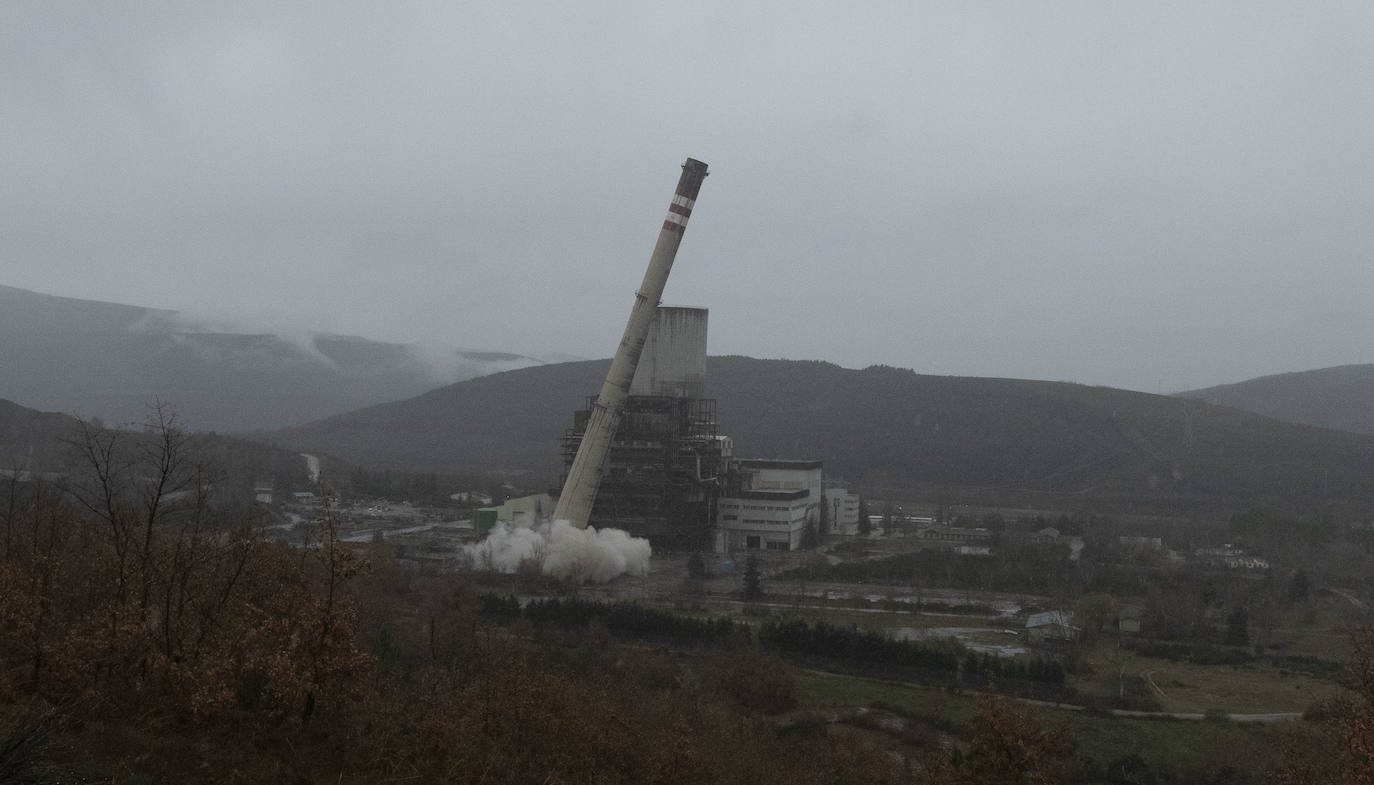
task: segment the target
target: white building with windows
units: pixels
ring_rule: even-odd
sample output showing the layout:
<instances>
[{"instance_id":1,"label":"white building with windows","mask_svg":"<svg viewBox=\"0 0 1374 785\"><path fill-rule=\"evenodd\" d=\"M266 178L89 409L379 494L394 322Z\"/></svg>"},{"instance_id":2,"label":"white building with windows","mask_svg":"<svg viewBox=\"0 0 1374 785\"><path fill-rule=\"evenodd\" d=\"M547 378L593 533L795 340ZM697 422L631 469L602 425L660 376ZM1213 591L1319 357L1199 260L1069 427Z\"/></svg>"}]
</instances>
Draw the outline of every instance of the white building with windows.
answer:
<instances>
[{"instance_id":1,"label":"white building with windows","mask_svg":"<svg viewBox=\"0 0 1374 785\"><path fill-rule=\"evenodd\" d=\"M721 552L744 550L790 551L801 548L808 525L818 525L823 495L822 461L740 459L732 466L735 487L716 501L717 550Z\"/></svg>"},{"instance_id":2,"label":"white building with windows","mask_svg":"<svg viewBox=\"0 0 1374 785\"><path fill-rule=\"evenodd\" d=\"M853 535L858 533L859 507L860 498L858 494L838 485L828 484L824 492L824 496L830 529L824 534L840 534Z\"/></svg>"}]
</instances>

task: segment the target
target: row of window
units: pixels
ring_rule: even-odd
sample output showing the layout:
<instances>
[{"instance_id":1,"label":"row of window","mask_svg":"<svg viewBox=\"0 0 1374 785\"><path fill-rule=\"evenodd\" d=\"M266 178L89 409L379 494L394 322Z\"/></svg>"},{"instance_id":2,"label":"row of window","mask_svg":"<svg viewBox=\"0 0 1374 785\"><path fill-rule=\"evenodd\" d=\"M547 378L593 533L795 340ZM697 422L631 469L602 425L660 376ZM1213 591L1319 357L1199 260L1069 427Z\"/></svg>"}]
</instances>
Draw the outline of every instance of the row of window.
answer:
<instances>
[{"instance_id":1,"label":"row of window","mask_svg":"<svg viewBox=\"0 0 1374 785\"><path fill-rule=\"evenodd\" d=\"M736 502L720 501L717 506L722 509L737 509L741 508L749 510L772 511L785 511L791 509L801 508L807 506L807 502L801 502L797 505L785 506L759 505L747 504L742 505Z\"/></svg>"},{"instance_id":2,"label":"row of window","mask_svg":"<svg viewBox=\"0 0 1374 785\"><path fill-rule=\"evenodd\" d=\"M762 481L756 481L754 485L759 489L776 490L799 490L805 487L804 483L797 481L787 481L766 480Z\"/></svg>"},{"instance_id":3,"label":"row of window","mask_svg":"<svg viewBox=\"0 0 1374 785\"><path fill-rule=\"evenodd\" d=\"M781 541L769 540L762 543L767 550L786 551L790 550L790 544L786 541ZM749 549L759 549L761 542L759 536L750 536L746 538L746 547Z\"/></svg>"},{"instance_id":4,"label":"row of window","mask_svg":"<svg viewBox=\"0 0 1374 785\"><path fill-rule=\"evenodd\" d=\"M744 518L743 523L748 524L771 525L787 525L805 520L805 510L799 514L792 516L790 520L768 519L756 519ZM734 514L724 514L720 517L724 521L729 522L740 521L739 516Z\"/></svg>"},{"instance_id":5,"label":"row of window","mask_svg":"<svg viewBox=\"0 0 1374 785\"><path fill-rule=\"evenodd\" d=\"M793 521L762 519L755 519L745 518L741 523L745 525L768 526L789 526L802 519L797 519ZM734 522L739 520L738 516L732 515L723 515L722 520L728 522Z\"/></svg>"}]
</instances>

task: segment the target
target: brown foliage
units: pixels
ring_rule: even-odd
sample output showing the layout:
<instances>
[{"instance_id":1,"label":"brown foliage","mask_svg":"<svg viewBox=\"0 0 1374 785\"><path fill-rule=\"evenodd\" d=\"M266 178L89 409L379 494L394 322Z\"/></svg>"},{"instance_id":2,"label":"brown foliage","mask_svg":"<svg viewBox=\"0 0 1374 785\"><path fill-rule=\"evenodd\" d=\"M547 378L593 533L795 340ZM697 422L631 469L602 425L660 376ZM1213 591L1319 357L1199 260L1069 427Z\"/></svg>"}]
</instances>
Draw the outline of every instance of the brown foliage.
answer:
<instances>
[{"instance_id":1,"label":"brown foliage","mask_svg":"<svg viewBox=\"0 0 1374 785\"><path fill-rule=\"evenodd\" d=\"M918 781L1048 783L1062 770L1063 737L1040 728L1025 708L1005 702L981 703L968 754L958 765L937 764L918 777L873 734L821 725L812 736L784 732L764 714L788 711L797 704L797 679L790 664L757 652L718 654L697 677L677 656L616 645L603 628L551 638L526 626L498 627L480 623L473 594L458 579L401 574L378 546L359 551L339 541L336 522L325 517L307 548L267 542L245 522L222 520L201 494L203 474L191 467L177 434L157 432L127 461L119 438L90 430L79 445L91 468L84 485L65 497L51 489L32 489L5 508L0 573L0 700L47 700L78 725L140 740L141 750L118 759L119 770L167 781L231 781L205 761L249 757L253 770L278 772L280 780L523 783L896 783ZM364 552L381 564L370 571Z\"/></svg>"},{"instance_id":2,"label":"brown foliage","mask_svg":"<svg viewBox=\"0 0 1374 785\"><path fill-rule=\"evenodd\" d=\"M207 501L207 472L191 463L173 419L159 410L151 432L141 438L87 427L73 443L84 465L64 491L42 486L8 488L3 552L0 556L0 686L65 705L80 703L89 716L140 716L181 721L247 716L270 721L312 714L321 701L344 702L352 689L352 677L365 663L354 644L352 602L345 589L361 564L340 542L331 521L323 521L315 545L297 550L264 541L247 522L217 520Z\"/></svg>"},{"instance_id":3,"label":"brown foliage","mask_svg":"<svg viewBox=\"0 0 1374 785\"><path fill-rule=\"evenodd\" d=\"M710 671L716 687L743 708L764 713L778 713L794 709L798 702L798 684L795 668L777 656L757 651L718 656L710 664Z\"/></svg>"},{"instance_id":4,"label":"brown foliage","mask_svg":"<svg viewBox=\"0 0 1374 785\"><path fill-rule=\"evenodd\" d=\"M801 741L783 739L757 711L784 709L796 703L796 680L786 663L757 654L725 658L711 667L712 678L694 683L671 655L617 647L603 631L546 642L528 629L488 627L477 622L474 596L453 578L409 578L388 567L370 573L326 518L312 547L294 548L264 541L248 527L226 528L205 514L196 524L167 514L121 556L107 519L52 496L31 495L9 519L15 533L0 561L0 685L10 697L30 695L60 705L73 720L141 740L124 758L117 744L100 750L118 770L165 779L227 781L204 761L232 758L238 732L249 731L254 745L238 749L256 770L282 772L282 778L369 782L395 777L437 782L757 783L900 782L908 775L882 751L829 738ZM376 656L363 654L364 639Z\"/></svg>"},{"instance_id":5,"label":"brown foliage","mask_svg":"<svg viewBox=\"0 0 1374 785\"><path fill-rule=\"evenodd\" d=\"M465 678L459 670L427 666L408 700L394 692L377 696L384 703L368 707L369 715L384 735L366 734L349 744L354 764L386 777L461 783L697 783L869 783L906 781L907 773L881 751L822 740L787 741L779 737L772 723L717 696L712 688L698 689L671 683L658 687L665 664L654 654L624 650L604 674L581 674L549 664L539 642L482 634L477 642L479 666ZM635 677L651 674L644 682Z\"/></svg>"},{"instance_id":6,"label":"brown foliage","mask_svg":"<svg viewBox=\"0 0 1374 785\"><path fill-rule=\"evenodd\" d=\"M1350 666L1349 693L1326 700L1309 713L1315 722L1287 729L1279 740L1279 761L1271 781L1283 785L1374 785L1374 629L1365 626L1354 633L1354 654Z\"/></svg>"},{"instance_id":7,"label":"brown foliage","mask_svg":"<svg viewBox=\"0 0 1374 785\"><path fill-rule=\"evenodd\" d=\"M929 760L930 781L944 785L1052 785L1066 781L1072 746L1068 735L1064 730L1044 727L1029 706L995 694L981 694L976 699L972 731L967 750L950 762L940 759Z\"/></svg>"}]
</instances>

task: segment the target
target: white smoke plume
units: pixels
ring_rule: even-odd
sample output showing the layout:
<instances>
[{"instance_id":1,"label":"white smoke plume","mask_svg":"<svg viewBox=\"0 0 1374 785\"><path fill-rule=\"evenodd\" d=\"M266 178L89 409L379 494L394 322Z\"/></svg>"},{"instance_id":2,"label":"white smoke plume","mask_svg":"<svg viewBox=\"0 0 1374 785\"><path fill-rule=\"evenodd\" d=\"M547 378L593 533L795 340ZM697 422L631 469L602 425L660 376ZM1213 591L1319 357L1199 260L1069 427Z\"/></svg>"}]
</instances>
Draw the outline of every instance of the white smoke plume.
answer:
<instances>
[{"instance_id":1,"label":"white smoke plume","mask_svg":"<svg viewBox=\"0 0 1374 785\"><path fill-rule=\"evenodd\" d=\"M542 574L582 582L604 583L624 574L641 576L647 574L652 548L647 539L634 537L619 529L574 528L568 521L558 520L531 528L498 524L483 542L464 547L464 553L475 568L512 573L524 562L538 566Z\"/></svg>"}]
</instances>

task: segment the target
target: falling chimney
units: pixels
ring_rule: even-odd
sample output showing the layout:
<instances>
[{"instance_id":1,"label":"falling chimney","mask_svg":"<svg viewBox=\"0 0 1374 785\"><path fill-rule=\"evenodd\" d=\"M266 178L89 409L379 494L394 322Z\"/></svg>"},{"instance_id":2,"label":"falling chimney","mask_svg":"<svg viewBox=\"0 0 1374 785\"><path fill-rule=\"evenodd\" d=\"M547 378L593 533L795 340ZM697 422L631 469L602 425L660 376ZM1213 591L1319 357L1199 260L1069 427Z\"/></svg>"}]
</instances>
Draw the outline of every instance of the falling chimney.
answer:
<instances>
[{"instance_id":1,"label":"falling chimney","mask_svg":"<svg viewBox=\"0 0 1374 785\"><path fill-rule=\"evenodd\" d=\"M614 434L619 424L644 345L676 254L708 167L705 163L689 158L682 166L683 171L664 221L620 343L601 391L588 419L584 435L569 471L553 516L555 520L566 520L578 528L586 528Z\"/></svg>"}]
</instances>

